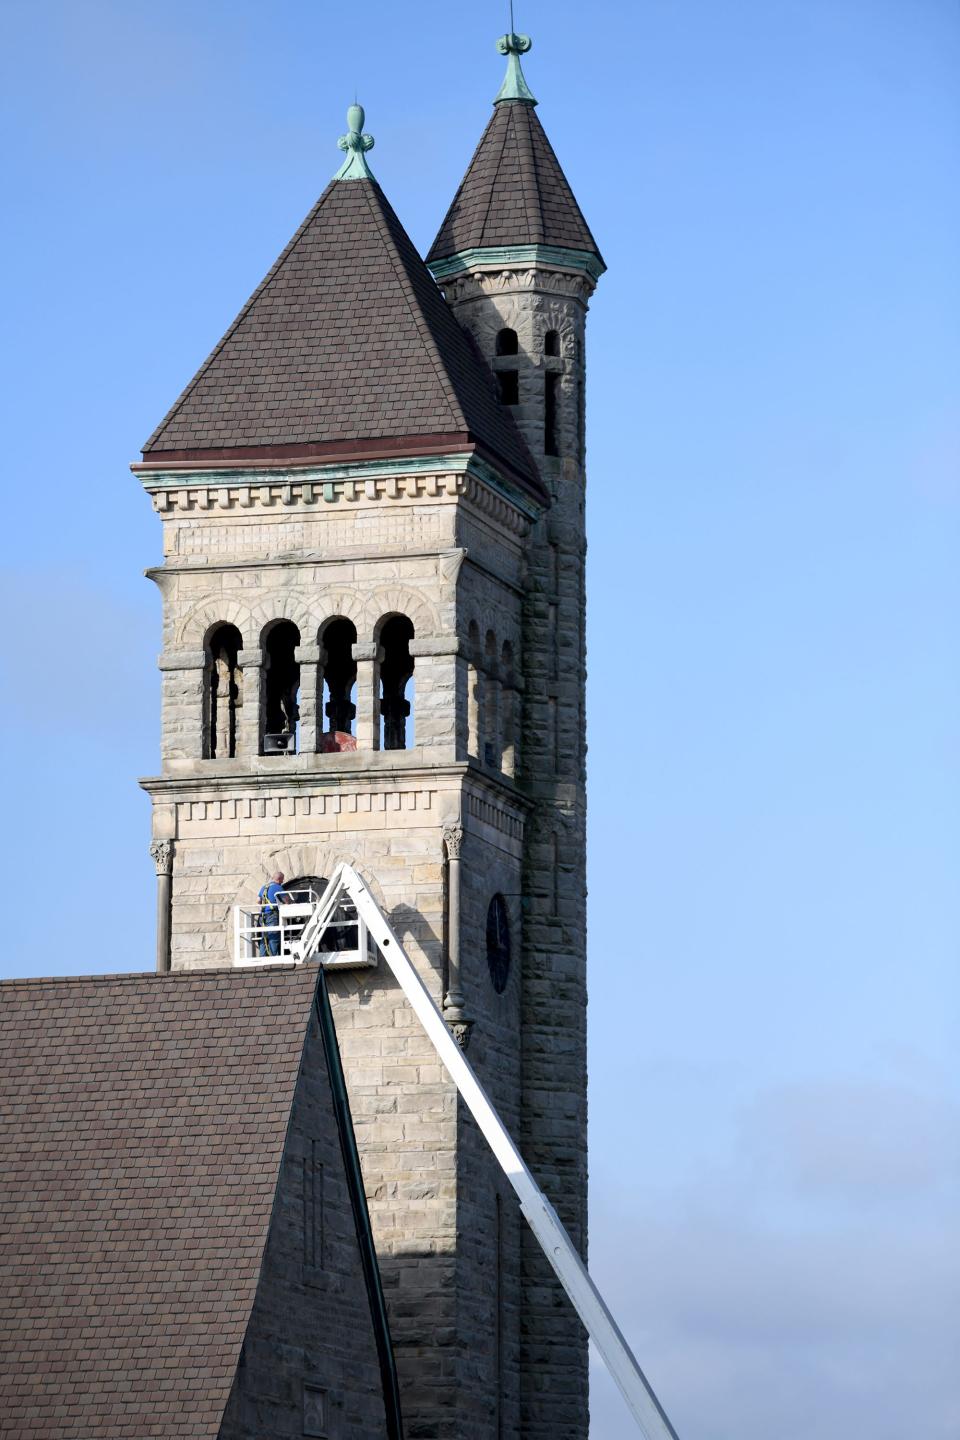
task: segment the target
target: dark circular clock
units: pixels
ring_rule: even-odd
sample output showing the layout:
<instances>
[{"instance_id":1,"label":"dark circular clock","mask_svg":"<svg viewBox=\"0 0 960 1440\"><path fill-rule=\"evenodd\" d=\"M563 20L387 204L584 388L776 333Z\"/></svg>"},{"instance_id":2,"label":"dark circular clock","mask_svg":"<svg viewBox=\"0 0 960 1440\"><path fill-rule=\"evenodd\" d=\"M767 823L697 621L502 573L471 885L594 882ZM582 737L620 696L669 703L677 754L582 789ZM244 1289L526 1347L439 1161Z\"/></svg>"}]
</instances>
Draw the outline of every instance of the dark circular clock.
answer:
<instances>
[{"instance_id":1,"label":"dark circular clock","mask_svg":"<svg viewBox=\"0 0 960 1440\"><path fill-rule=\"evenodd\" d=\"M509 924L507 908L503 895L497 893L492 899L488 908L486 926L486 940L487 960L492 983L496 992L502 995L508 982L511 959Z\"/></svg>"}]
</instances>

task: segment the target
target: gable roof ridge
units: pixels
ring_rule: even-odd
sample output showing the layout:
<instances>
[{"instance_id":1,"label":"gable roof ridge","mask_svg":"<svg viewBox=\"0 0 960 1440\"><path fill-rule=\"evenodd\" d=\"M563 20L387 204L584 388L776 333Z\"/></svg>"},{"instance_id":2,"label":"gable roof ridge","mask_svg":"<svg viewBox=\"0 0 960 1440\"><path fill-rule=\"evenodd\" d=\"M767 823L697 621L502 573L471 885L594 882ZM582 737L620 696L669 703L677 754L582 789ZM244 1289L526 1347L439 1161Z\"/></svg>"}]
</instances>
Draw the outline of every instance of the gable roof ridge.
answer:
<instances>
[{"instance_id":1,"label":"gable roof ridge","mask_svg":"<svg viewBox=\"0 0 960 1440\"><path fill-rule=\"evenodd\" d=\"M444 363L430 327L419 305L415 303L410 293L411 279L402 261L392 236L387 229L385 216L381 207L374 204L372 194L366 190L366 199L383 246L415 325L436 373L453 422L470 428L449 374ZM384 204L389 204L376 181L372 182ZM428 270L427 274L431 285L437 284Z\"/></svg>"},{"instance_id":2,"label":"gable roof ridge","mask_svg":"<svg viewBox=\"0 0 960 1440\"><path fill-rule=\"evenodd\" d=\"M144 452L149 451L174 418L245 319L254 305L275 278L293 249L316 217L332 190L335 182L331 179L296 231L214 348L210 352L190 381L143 446Z\"/></svg>"}]
</instances>

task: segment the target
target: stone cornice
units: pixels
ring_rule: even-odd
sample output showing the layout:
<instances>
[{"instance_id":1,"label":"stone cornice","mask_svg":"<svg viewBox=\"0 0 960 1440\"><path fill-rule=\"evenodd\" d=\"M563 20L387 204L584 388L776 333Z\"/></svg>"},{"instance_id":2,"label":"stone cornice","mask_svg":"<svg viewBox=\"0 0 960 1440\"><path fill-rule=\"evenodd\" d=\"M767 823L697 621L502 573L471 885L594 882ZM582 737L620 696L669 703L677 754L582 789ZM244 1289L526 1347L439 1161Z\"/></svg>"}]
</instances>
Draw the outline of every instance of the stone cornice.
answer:
<instances>
[{"instance_id":1,"label":"stone cornice","mask_svg":"<svg viewBox=\"0 0 960 1440\"><path fill-rule=\"evenodd\" d=\"M576 249L538 244L473 248L427 263L437 282L442 284L448 278L479 269L551 269L586 273L595 284L607 267L595 253Z\"/></svg>"},{"instance_id":2,"label":"stone cornice","mask_svg":"<svg viewBox=\"0 0 960 1440\"><path fill-rule=\"evenodd\" d=\"M267 469L238 465L228 470L198 467L188 469L134 468L157 513L313 507L395 501L465 497L503 522L512 514L523 526L538 519L545 507L476 454L433 456L329 466L314 465Z\"/></svg>"},{"instance_id":3,"label":"stone cornice","mask_svg":"<svg viewBox=\"0 0 960 1440\"><path fill-rule=\"evenodd\" d=\"M436 787L446 781L462 781L469 789L490 796L491 802L511 807L523 815L532 809L535 803L507 777L483 770L471 761L427 766L421 763L405 767L391 763L388 769L368 764L347 768L341 756L320 757L310 756L310 760L329 759L336 764L327 769L314 764L311 769L287 768L283 760L268 770L249 770L243 762L196 762L209 765L214 773L139 778L140 787L153 797L168 803L245 797L253 791L257 797L365 792L390 793L402 790Z\"/></svg>"}]
</instances>

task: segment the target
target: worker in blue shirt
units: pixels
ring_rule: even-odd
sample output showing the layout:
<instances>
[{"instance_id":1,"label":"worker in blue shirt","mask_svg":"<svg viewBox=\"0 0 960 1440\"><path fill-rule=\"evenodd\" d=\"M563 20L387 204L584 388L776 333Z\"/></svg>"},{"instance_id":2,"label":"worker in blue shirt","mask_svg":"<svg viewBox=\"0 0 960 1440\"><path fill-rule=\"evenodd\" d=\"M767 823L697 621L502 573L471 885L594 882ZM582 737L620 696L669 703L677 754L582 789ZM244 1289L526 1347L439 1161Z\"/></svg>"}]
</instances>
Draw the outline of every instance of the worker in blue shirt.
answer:
<instances>
[{"instance_id":1,"label":"worker in blue shirt","mask_svg":"<svg viewBox=\"0 0 960 1440\"><path fill-rule=\"evenodd\" d=\"M282 872L276 872L267 883L262 886L259 892L261 934L258 944L258 953L262 956L278 956L280 949L279 915L279 905L286 902L287 897L283 889L284 876Z\"/></svg>"}]
</instances>

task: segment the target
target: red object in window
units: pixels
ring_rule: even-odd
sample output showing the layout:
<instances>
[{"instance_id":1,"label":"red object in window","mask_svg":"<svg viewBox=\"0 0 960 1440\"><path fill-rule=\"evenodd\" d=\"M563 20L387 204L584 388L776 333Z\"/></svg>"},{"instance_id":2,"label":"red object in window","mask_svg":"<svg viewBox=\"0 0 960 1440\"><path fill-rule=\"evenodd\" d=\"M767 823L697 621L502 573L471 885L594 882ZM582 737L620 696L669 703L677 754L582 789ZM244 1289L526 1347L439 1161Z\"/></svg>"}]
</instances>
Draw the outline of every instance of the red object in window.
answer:
<instances>
[{"instance_id":1,"label":"red object in window","mask_svg":"<svg viewBox=\"0 0 960 1440\"><path fill-rule=\"evenodd\" d=\"M320 753L329 753L357 751L357 738L350 733L339 731L321 733L319 740L318 749Z\"/></svg>"}]
</instances>

